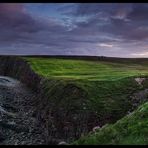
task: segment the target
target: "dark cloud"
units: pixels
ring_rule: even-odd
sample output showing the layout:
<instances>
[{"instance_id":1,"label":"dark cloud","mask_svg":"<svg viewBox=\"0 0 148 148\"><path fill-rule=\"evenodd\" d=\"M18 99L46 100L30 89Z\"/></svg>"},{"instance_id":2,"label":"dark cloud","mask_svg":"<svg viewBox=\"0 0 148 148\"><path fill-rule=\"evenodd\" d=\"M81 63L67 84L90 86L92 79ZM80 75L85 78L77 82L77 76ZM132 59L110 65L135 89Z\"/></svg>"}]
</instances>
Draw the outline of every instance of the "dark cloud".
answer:
<instances>
[{"instance_id":1,"label":"dark cloud","mask_svg":"<svg viewBox=\"0 0 148 148\"><path fill-rule=\"evenodd\" d=\"M69 14L71 15L78 16L82 16L95 15L101 12L112 13L115 7L116 7L116 3L115 5L113 4L111 4L107 3L109 4L101 3L80 3L82 4L78 4L75 13L74 11Z\"/></svg>"},{"instance_id":2,"label":"dark cloud","mask_svg":"<svg viewBox=\"0 0 148 148\"><path fill-rule=\"evenodd\" d=\"M22 4L0 4L0 30L1 34L0 38L0 42L4 42L5 41L9 43L9 41L12 42L18 42L33 43L40 44L38 43L44 44L49 42L49 41L53 41L53 39L54 33L58 32L59 33L63 33L64 29L60 24L56 24L53 20L53 22L49 20L48 22L43 22L40 20L35 19L30 16L25 10ZM50 42L50 43L51 45L55 43Z\"/></svg>"},{"instance_id":3,"label":"dark cloud","mask_svg":"<svg viewBox=\"0 0 148 148\"><path fill-rule=\"evenodd\" d=\"M102 7L99 4L97 5L92 4L89 8L89 4L84 5L80 4L75 15L81 15L85 14L86 15L92 14L96 15L91 17L87 23L83 22L76 25L79 26L75 29L79 32L90 33L94 32L100 34L101 32L110 34L118 37L122 37L124 41L125 40L130 40L128 41L137 40L143 40L148 38L148 27L147 29L148 21L148 5L146 4L117 4L110 8L108 8L114 4L103 4ZM106 5L106 10L105 8ZM104 17L101 16L103 15ZM106 20L105 18L106 15Z\"/></svg>"},{"instance_id":4,"label":"dark cloud","mask_svg":"<svg viewBox=\"0 0 148 148\"><path fill-rule=\"evenodd\" d=\"M0 4L0 22L1 28L9 28L7 29L11 28L16 31L27 32L35 32L39 30L40 28L41 30L40 24L37 23L39 22L37 22L30 16L26 13L22 4Z\"/></svg>"},{"instance_id":5,"label":"dark cloud","mask_svg":"<svg viewBox=\"0 0 148 148\"><path fill-rule=\"evenodd\" d=\"M148 38L148 4L115 4L111 3L105 4L106 3L90 4L86 3L82 4L77 3L75 4L64 4L58 5L56 10L56 4L49 5L51 4L46 5L46 17L44 18L39 15L36 16L29 13L24 4L0 4L0 33L1 31L0 40L0 53L19 53L26 54L24 53L33 54L75 54L106 55L122 55L127 56L131 54L135 51L136 53L143 45L145 48ZM52 12L54 8L56 12L53 18L51 14L48 14L48 9L52 8ZM43 10L45 6L44 4L39 4L37 10L39 9L39 12ZM148 49L143 48L143 52ZM47 16L49 15L49 19Z\"/></svg>"},{"instance_id":6,"label":"dark cloud","mask_svg":"<svg viewBox=\"0 0 148 148\"><path fill-rule=\"evenodd\" d=\"M133 7L132 11L128 14L127 18L129 18L129 19L134 21L138 21L142 22L147 20L148 18L148 4L144 3L146 4L134 4Z\"/></svg>"}]
</instances>

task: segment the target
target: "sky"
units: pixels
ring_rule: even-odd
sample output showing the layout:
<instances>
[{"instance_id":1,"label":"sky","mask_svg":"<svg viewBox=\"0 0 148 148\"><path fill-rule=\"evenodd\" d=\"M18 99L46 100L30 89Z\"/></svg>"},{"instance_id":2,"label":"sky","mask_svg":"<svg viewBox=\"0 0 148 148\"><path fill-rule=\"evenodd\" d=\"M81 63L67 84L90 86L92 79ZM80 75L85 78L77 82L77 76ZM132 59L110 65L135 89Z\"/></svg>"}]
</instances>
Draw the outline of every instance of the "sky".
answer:
<instances>
[{"instance_id":1,"label":"sky","mask_svg":"<svg viewBox=\"0 0 148 148\"><path fill-rule=\"evenodd\" d=\"M86 55L99 56L122 57L148 57L148 4L146 3L85 3L0 3L0 54L3 55Z\"/></svg>"}]
</instances>

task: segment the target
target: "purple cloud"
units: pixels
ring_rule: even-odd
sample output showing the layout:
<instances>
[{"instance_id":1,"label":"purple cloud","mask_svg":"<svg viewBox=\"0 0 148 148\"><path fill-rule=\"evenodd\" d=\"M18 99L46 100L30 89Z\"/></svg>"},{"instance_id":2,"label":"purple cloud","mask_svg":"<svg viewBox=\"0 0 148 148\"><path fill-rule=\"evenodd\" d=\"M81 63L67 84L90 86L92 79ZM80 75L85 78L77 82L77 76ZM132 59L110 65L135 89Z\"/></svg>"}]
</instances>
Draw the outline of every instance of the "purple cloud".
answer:
<instances>
[{"instance_id":1,"label":"purple cloud","mask_svg":"<svg viewBox=\"0 0 148 148\"><path fill-rule=\"evenodd\" d=\"M45 7L45 4L0 4L0 33L1 31L0 40L0 54L66 54L93 55L122 56L131 57L139 54L140 50L144 53L146 53L147 48L145 48L148 40L148 4L104 4L106 3L98 4L87 4L89 3L82 4L76 3L74 4L46 4L46 11L43 11ZM32 8L36 8L35 10Z\"/></svg>"}]
</instances>

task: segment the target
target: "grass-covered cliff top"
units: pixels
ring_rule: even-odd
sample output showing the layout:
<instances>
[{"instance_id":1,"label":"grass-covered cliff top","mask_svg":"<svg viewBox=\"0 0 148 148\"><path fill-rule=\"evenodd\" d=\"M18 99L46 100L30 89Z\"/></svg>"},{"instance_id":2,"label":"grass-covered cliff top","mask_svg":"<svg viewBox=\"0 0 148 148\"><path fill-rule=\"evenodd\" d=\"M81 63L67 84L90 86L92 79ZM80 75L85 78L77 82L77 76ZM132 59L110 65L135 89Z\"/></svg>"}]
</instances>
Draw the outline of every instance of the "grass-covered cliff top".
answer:
<instances>
[{"instance_id":1,"label":"grass-covered cliff top","mask_svg":"<svg viewBox=\"0 0 148 148\"><path fill-rule=\"evenodd\" d=\"M58 78L67 79L96 80L113 80L120 79L126 77L138 75L143 75L148 74L148 60L144 63L132 62L131 60L118 63L120 62L94 61L77 60L73 59L66 59L46 58L29 58L29 57L25 59L30 63L30 64L34 71L43 76L51 78L51 77Z\"/></svg>"}]
</instances>

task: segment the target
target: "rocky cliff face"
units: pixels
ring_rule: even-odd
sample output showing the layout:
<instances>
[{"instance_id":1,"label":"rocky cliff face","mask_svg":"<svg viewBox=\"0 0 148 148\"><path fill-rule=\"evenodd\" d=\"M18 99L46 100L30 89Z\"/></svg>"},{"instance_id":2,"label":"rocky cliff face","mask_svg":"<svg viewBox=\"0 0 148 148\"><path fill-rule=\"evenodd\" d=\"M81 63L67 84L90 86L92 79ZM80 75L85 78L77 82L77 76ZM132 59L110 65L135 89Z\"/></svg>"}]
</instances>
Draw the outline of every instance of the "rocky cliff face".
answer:
<instances>
[{"instance_id":1,"label":"rocky cliff face","mask_svg":"<svg viewBox=\"0 0 148 148\"><path fill-rule=\"evenodd\" d=\"M5 56L1 56L0 59L0 75L6 76L10 76L20 80L20 81L24 83L32 89L36 91L38 91L38 87L41 79L41 77L34 72L30 67L28 63L27 65L27 62L22 59L18 57Z\"/></svg>"},{"instance_id":2,"label":"rocky cliff face","mask_svg":"<svg viewBox=\"0 0 148 148\"><path fill-rule=\"evenodd\" d=\"M18 57L2 56L0 59L0 75L6 76L10 76L19 80L36 92L38 97L34 100L36 108L35 109L35 115L38 119L40 123L44 128L44 132L47 144L56 144L61 141L64 140L69 142L80 137L82 133L88 133L96 124L96 119L95 114L88 109L86 100L87 96L84 90L78 87L73 84L69 84L54 80L48 80L40 76L33 71L28 63L23 59Z\"/></svg>"},{"instance_id":3,"label":"rocky cliff face","mask_svg":"<svg viewBox=\"0 0 148 148\"><path fill-rule=\"evenodd\" d=\"M75 85L68 83L70 84L64 84L61 82L50 80L43 79L42 78L41 83L45 85L41 85L40 98L38 105L38 111L41 113L38 113L38 118L42 121L43 121L45 128L45 132L47 139L47 144L59 142L56 140L70 142L74 140L80 138L81 134L85 134L92 130L92 128L98 124L97 121L97 116L92 112L89 109L87 105L87 95L85 91Z\"/></svg>"}]
</instances>

